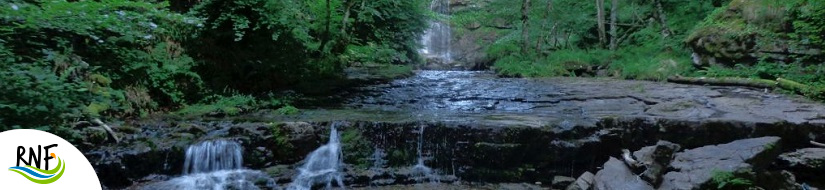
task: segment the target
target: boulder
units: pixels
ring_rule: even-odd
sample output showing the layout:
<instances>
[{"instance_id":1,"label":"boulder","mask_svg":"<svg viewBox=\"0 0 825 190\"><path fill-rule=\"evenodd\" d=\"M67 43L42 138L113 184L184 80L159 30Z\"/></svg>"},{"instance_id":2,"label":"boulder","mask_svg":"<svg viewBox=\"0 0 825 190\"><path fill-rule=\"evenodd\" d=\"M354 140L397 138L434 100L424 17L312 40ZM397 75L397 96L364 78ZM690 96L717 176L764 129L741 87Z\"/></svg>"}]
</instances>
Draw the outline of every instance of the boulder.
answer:
<instances>
[{"instance_id":1,"label":"boulder","mask_svg":"<svg viewBox=\"0 0 825 190\"><path fill-rule=\"evenodd\" d=\"M585 172L577 178L575 182L569 185L566 189L567 190L587 190L591 189L592 186L594 181L595 175L589 172Z\"/></svg>"},{"instance_id":2,"label":"boulder","mask_svg":"<svg viewBox=\"0 0 825 190\"><path fill-rule=\"evenodd\" d=\"M712 187L711 183L714 173L719 172L732 172L751 171L758 170L765 167L772 162L778 154L780 137L761 137L734 141L730 143L718 145L713 145L692 149L676 154L675 158L669 166L673 171L664 175L662 184L659 189L707 189Z\"/></svg>"},{"instance_id":3,"label":"boulder","mask_svg":"<svg viewBox=\"0 0 825 190\"><path fill-rule=\"evenodd\" d=\"M776 162L778 167L791 171L797 174L800 179L805 179L815 181L825 181L825 148L803 148L805 149L800 149L793 152L785 153L781 154Z\"/></svg>"},{"instance_id":4,"label":"boulder","mask_svg":"<svg viewBox=\"0 0 825 190\"><path fill-rule=\"evenodd\" d=\"M632 172L625 163L618 159L610 157L608 161L604 164L603 169L598 172L595 176L594 185L594 190L623 190L627 189L640 190L650 190L655 189L650 184L643 180Z\"/></svg>"},{"instance_id":5,"label":"boulder","mask_svg":"<svg viewBox=\"0 0 825 190\"><path fill-rule=\"evenodd\" d=\"M657 185L661 183L661 177L665 172L675 153L681 149L680 145L665 141L659 141L656 145L645 147L633 153L633 156L641 163L647 167L642 173L640 177L653 185Z\"/></svg>"}]
</instances>

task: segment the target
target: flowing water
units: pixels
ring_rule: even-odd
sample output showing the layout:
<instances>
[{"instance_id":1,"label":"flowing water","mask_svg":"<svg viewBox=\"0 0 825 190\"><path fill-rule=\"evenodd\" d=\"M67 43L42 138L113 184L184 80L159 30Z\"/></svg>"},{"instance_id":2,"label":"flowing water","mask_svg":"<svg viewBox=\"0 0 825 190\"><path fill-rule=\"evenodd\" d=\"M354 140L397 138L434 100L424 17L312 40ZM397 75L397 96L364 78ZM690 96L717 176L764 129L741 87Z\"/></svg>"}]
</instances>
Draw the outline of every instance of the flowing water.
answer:
<instances>
[{"instance_id":1,"label":"flowing water","mask_svg":"<svg viewBox=\"0 0 825 190\"><path fill-rule=\"evenodd\" d=\"M314 185L325 184L328 189L332 188L333 182L339 187L344 187L343 178L344 174L342 170L343 164L343 159L341 150L340 137L336 128L337 123L332 123L329 142L315 150L306 158L304 165L299 168L299 173L294 179L288 188L298 190L311 189Z\"/></svg>"},{"instance_id":2,"label":"flowing water","mask_svg":"<svg viewBox=\"0 0 825 190\"><path fill-rule=\"evenodd\" d=\"M259 171L242 169L242 146L238 143L234 141L224 140L216 140L212 141L205 141L188 147L185 154L185 158L183 170L184 175L161 182L148 184L134 189L209 189L213 190L234 189L244 189L253 190L262 187L273 188L276 186L275 181L265 174Z\"/></svg>"},{"instance_id":3,"label":"flowing water","mask_svg":"<svg viewBox=\"0 0 825 190\"><path fill-rule=\"evenodd\" d=\"M412 175L414 179L418 182L428 182L435 183L439 181L437 176L436 176L431 168L425 165L424 160L425 162L425 157L422 150L422 146L424 139L423 140L424 131L425 127L423 125L419 127L419 140L417 146L417 152L418 156L416 165L412 166Z\"/></svg>"},{"instance_id":4,"label":"flowing water","mask_svg":"<svg viewBox=\"0 0 825 190\"><path fill-rule=\"evenodd\" d=\"M241 145L234 141L222 140L218 140L214 141L207 141L191 146L186 150L183 174L192 174L210 172L222 170L226 170L241 169L243 160Z\"/></svg>"},{"instance_id":5,"label":"flowing water","mask_svg":"<svg viewBox=\"0 0 825 190\"><path fill-rule=\"evenodd\" d=\"M424 47L420 51L424 56L430 59L437 59L439 62L448 63L452 61L451 48L451 29L447 22L437 20L430 20L429 27L425 32L421 40ZM441 17L445 17L449 15L449 0L432 0L430 6L431 10L438 14Z\"/></svg>"}]
</instances>

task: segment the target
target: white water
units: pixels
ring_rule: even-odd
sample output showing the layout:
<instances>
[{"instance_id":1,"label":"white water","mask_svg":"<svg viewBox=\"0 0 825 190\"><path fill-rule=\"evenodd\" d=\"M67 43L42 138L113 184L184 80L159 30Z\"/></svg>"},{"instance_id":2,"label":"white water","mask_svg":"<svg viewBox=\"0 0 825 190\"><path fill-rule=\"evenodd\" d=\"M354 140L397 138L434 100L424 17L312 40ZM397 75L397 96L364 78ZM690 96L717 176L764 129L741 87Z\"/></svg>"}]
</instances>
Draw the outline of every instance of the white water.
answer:
<instances>
[{"instance_id":1,"label":"white water","mask_svg":"<svg viewBox=\"0 0 825 190\"><path fill-rule=\"evenodd\" d=\"M225 140L215 140L202 142L188 147L185 154L185 159L183 171L185 175L161 182L148 184L136 189L209 189L213 190L234 189L240 189L253 190L258 189L262 186L269 188L274 188L276 184L274 180L267 175L259 171L249 170L242 169L242 146L236 142Z\"/></svg>"},{"instance_id":2,"label":"white water","mask_svg":"<svg viewBox=\"0 0 825 190\"><path fill-rule=\"evenodd\" d=\"M418 156L416 165L411 168L411 173L413 178L418 182L422 182L426 181L431 183L435 183L439 182L438 176L434 174L433 170L424 164L425 158L422 149L424 131L425 127L423 125L419 127L419 139L418 143L417 152Z\"/></svg>"},{"instance_id":3,"label":"white water","mask_svg":"<svg viewBox=\"0 0 825 190\"><path fill-rule=\"evenodd\" d=\"M186 151L185 156L185 160L183 174L191 174L202 173L225 170L241 169L243 158L241 145L234 141L220 140L214 141L206 141L195 145L191 145Z\"/></svg>"},{"instance_id":4,"label":"white water","mask_svg":"<svg viewBox=\"0 0 825 190\"><path fill-rule=\"evenodd\" d=\"M425 32L421 40L424 47L419 52L429 59L437 59L442 62L447 63L452 62L451 47L451 29L448 23L436 20L430 20L429 27ZM439 14L439 16L445 16L449 15L449 0L432 0L430 6L431 10Z\"/></svg>"},{"instance_id":5,"label":"white water","mask_svg":"<svg viewBox=\"0 0 825 190\"><path fill-rule=\"evenodd\" d=\"M300 190L306 190L311 189L314 185L325 184L327 189L331 189L334 181L338 187L344 187L342 167L343 165L343 157L341 151L340 139L337 129L336 130L337 123L332 123L329 141L327 144L320 147L314 151L307 157L303 166L299 169L299 173L294 179L288 188L289 189Z\"/></svg>"},{"instance_id":6,"label":"white water","mask_svg":"<svg viewBox=\"0 0 825 190\"><path fill-rule=\"evenodd\" d=\"M233 189L254 190L261 189L256 183L263 182L265 187L270 188L274 188L276 184L274 180L270 179L267 175L259 171L249 170L222 170L211 172L186 175L171 179L171 180L147 185L138 189L154 190L157 189L181 189L216 190Z\"/></svg>"}]
</instances>

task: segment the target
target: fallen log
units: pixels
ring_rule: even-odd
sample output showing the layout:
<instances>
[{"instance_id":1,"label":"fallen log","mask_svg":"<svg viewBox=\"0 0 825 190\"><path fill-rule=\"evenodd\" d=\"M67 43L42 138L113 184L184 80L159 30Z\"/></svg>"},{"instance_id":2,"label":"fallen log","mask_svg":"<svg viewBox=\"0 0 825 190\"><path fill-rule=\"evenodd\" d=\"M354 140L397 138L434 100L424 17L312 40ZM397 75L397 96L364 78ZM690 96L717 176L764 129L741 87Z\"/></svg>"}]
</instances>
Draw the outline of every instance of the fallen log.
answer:
<instances>
[{"instance_id":1,"label":"fallen log","mask_svg":"<svg viewBox=\"0 0 825 190\"><path fill-rule=\"evenodd\" d=\"M694 84L707 85L730 86L742 86L760 88L777 88L777 81L762 79L743 78L731 77L722 77L718 78L710 77L692 77L672 76L667 79L668 83L669 82L684 84Z\"/></svg>"},{"instance_id":2,"label":"fallen log","mask_svg":"<svg viewBox=\"0 0 825 190\"><path fill-rule=\"evenodd\" d=\"M768 89L769 88L773 89L778 88L790 91L807 96L812 95L821 95L825 94L825 89L819 89L794 81L782 78L778 78L774 80L747 78L729 77L721 77L717 78L713 77L690 77L674 76L668 78L668 82L684 84L714 85L723 86L742 86Z\"/></svg>"},{"instance_id":3,"label":"fallen log","mask_svg":"<svg viewBox=\"0 0 825 190\"><path fill-rule=\"evenodd\" d=\"M814 141L810 141L811 144L819 147L825 148L825 144Z\"/></svg>"},{"instance_id":4,"label":"fallen log","mask_svg":"<svg viewBox=\"0 0 825 190\"><path fill-rule=\"evenodd\" d=\"M111 127L104 123L99 119L96 118L92 120L92 122L102 127L107 133L110 139L112 139L116 142L114 143L119 143L120 141L120 140L116 134L112 129Z\"/></svg>"},{"instance_id":5,"label":"fallen log","mask_svg":"<svg viewBox=\"0 0 825 190\"><path fill-rule=\"evenodd\" d=\"M627 149L623 149L622 152L622 157L625 163L632 168L639 168L643 166L640 162L634 159L631 155L630 151Z\"/></svg>"}]
</instances>

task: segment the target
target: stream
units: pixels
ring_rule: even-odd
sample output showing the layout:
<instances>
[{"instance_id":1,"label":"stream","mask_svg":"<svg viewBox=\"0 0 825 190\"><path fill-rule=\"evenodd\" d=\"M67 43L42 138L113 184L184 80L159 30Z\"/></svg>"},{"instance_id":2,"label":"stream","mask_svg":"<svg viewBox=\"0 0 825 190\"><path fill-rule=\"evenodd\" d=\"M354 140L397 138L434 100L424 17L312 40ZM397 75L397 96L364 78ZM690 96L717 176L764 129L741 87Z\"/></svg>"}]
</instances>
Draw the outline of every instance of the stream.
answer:
<instances>
[{"instance_id":1,"label":"stream","mask_svg":"<svg viewBox=\"0 0 825 190\"><path fill-rule=\"evenodd\" d=\"M782 150L790 151L807 146L807 141L825 138L825 106L798 97L772 93L759 89L671 84L667 83L594 78L551 78L535 79L499 78L488 72L474 71L417 71L415 76L386 83L364 86L332 98L340 103L302 110L298 115L283 115L267 110L231 117L182 118L162 117L128 122L115 129L125 136L120 144L92 148L87 154L105 186L115 189L247 189L378 188L402 189L415 187L457 189L537 189L552 188L556 177L577 177L585 173L598 171L609 158L620 156L622 149L636 150L666 140L687 149L763 136L782 136Z\"/></svg>"}]
</instances>

